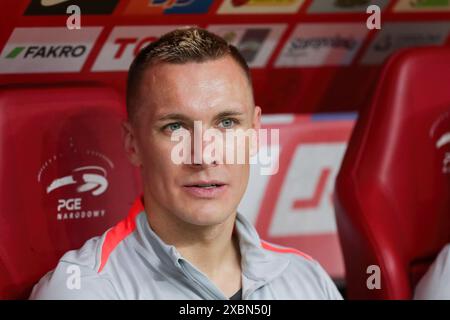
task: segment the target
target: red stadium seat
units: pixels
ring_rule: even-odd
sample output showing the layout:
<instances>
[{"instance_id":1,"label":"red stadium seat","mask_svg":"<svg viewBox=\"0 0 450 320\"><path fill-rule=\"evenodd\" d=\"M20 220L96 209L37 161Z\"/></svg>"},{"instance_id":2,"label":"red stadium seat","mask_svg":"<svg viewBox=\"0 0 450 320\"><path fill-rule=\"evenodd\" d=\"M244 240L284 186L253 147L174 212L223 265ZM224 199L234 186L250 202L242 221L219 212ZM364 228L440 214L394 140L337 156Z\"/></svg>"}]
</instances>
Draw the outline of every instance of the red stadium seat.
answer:
<instances>
[{"instance_id":1,"label":"red stadium seat","mask_svg":"<svg viewBox=\"0 0 450 320\"><path fill-rule=\"evenodd\" d=\"M0 90L0 148L1 153L0 174L0 299L27 298L34 284L48 271L55 267L58 259L68 250L80 247L87 239L100 234L123 218L139 190L136 180L136 171L127 160L122 147L120 123L124 116L124 108L120 99L112 90L100 87L79 87L65 88L4 88Z\"/></svg>"},{"instance_id":2,"label":"red stadium seat","mask_svg":"<svg viewBox=\"0 0 450 320\"><path fill-rule=\"evenodd\" d=\"M415 285L444 244L450 241L450 48L423 48L408 50L393 56L385 66L371 104L360 116L353 133L336 182L335 200L338 230L345 259L348 297L352 299L411 299ZM366 269L372 264L380 267L381 289L368 289L367 280L374 273Z\"/></svg>"}]
</instances>

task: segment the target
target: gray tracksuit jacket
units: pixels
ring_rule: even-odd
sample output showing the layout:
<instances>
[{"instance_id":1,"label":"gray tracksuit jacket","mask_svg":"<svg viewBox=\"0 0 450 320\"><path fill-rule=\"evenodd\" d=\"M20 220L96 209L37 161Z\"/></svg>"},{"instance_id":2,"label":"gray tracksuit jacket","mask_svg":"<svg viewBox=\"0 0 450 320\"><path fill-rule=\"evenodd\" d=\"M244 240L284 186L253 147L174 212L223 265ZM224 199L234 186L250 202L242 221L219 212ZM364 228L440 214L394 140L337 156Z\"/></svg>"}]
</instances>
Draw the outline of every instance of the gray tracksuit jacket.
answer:
<instances>
[{"instance_id":1,"label":"gray tracksuit jacket","mask_svg":"<svg viewBox=\"0 0 450 320\"><path fill-rule=\"evenodd\" d=\"M450 300L450 244L447 244L441 251L438 256L429 269L420 281L415 289L414 299L421 300Z\"/></svg>"},{"instance_id":2,"label":"gray tracksuit jacket","mask_svg":"<svg viewBox=\"0 0 450 320\"><path fill-rule=\"evenodd\" d=\"M67 252L60 260L56 268L45 275L33 289L30 299L228 299L207 276L180 255L176 248L163 242L150 227L141 200L137 199L127 218L100 236L88 240L81 249ZM235 231L238 235L241 254L242 278L242 299L342 299L333 282L319 264L308 256L297 250L273 245L260 239L255 228L239 213L236 218Z\"/></svg>"}]
</instances>

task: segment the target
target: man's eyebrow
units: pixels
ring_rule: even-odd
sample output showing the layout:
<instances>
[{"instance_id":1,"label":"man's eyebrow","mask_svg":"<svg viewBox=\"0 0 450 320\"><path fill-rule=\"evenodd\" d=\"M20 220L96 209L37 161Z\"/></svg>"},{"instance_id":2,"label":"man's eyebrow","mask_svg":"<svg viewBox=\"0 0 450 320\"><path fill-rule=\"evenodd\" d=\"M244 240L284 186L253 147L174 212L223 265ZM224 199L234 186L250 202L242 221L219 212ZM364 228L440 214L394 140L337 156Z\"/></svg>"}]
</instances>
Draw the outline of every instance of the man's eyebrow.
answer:
<instances>
[{"instance_id":1,"label":"man's eyebrow","mask_svg":"<svg viewBox=\"0 0 450 320\"><path fill-rule=\"evenodd\" d=\"M188 122L192 122L193 120L187 116L183 114L177 113L170 113L157 117L157 121L174 120L176 120ZM229 111L225 111L221 112L214 117L214 120L232 116L240 116L244 115L244 113L240 111L228 110Z\"/></svg>"},{"instance_id":2,"label":"man's eyebrow","mask_svg":"<svg viewBox=\"0 0 450 320\"><path fill-rule=\"evenodd\" d=\"M227 117L236 116L240 116L244 115L244 113L240 111L237 111L232 110L228 111L225 111L220 113L214 117L215 120Z\"/></svg>"},{"instance_id":3,"label":"man's eyebrow","mask_svg":"<svg viewBox=\"0 0 450 320\"><path fill-rule=\"evenodd\" d=\"M189 117L183 114L177 113L171 113L167 114L157 117L157 121L174 120L191 121L192 121Z\"/></svg>"}]
</instances>

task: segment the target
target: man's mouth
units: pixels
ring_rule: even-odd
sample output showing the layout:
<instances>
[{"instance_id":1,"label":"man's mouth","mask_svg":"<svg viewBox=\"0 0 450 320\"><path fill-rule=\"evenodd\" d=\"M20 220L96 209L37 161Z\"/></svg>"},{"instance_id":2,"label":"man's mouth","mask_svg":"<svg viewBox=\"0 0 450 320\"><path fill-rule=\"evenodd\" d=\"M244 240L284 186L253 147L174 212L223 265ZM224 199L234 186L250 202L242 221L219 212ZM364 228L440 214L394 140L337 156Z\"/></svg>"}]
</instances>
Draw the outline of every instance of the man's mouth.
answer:
<instances>
[{"instance_id":1,"label":"man's mouth","mask_svg":"<svg viewBox=\"0 0 450 320\"><path fill-rule=\"evenodd\" d=\"M183 186L188 187L193 187L208 188L219 187L225 185L225 183L221 181L217 180L198 180L196 181L191 182L193 183L188 183Z\"/></svg>"},{"instance_id":2,"label":"man's mouth","mask_svg":"<svg viewBox=\"0 0 450 320\"><path fill-rule=\"evenodd\" d=\"M214 183L212 184L195 184L185 186L187 187L195 187L209 189L219 187L225 185L223 184Z\"/></svg>"},{"instance_id":3,"label":"man's mouth","mask_svg":"<svg viewBox=\"0 0 450 320\"><path fill-rule=\"evenodd\" d=\"M184 189L190 194L195 197L200 198L216 198L225 191L227 185L225 183L217 181L203 181L191 183L184 185Z\"/></svg>"}]
</instances>

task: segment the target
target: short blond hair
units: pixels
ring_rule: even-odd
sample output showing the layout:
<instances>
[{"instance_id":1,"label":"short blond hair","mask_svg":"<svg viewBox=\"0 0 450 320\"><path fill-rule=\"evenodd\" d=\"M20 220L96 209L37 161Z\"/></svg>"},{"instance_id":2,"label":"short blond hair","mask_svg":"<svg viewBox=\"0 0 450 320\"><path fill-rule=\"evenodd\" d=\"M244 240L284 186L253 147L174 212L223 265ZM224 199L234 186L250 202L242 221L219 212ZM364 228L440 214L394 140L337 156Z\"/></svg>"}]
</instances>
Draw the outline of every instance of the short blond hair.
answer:
<instances>
[{"instance_id":1,"label":"short blond hair","mask_svg":"<svg viewBox=\"0 0 450 320\"><path fill-rule=\"evenodd\" d=\"M204 29L193 27L188 27L174 30L161 36L158 40L151 43L142 49L133 61L128 72L127 89L127 111L129 120L134 120L137 108L136 103L136 97L139 93L139 86L143 73L149 66L161 63L166 63L181 64L191 62L202 62L219 59L228 55L232 57L243 70L248 80L251 88L252 81L249 68L245 60L236 47L228 43L223 38Z\"/></svg>"}]
</instances>

